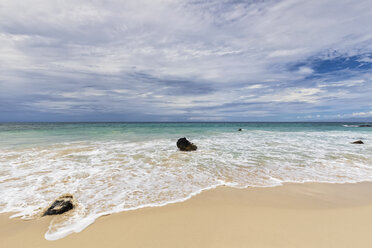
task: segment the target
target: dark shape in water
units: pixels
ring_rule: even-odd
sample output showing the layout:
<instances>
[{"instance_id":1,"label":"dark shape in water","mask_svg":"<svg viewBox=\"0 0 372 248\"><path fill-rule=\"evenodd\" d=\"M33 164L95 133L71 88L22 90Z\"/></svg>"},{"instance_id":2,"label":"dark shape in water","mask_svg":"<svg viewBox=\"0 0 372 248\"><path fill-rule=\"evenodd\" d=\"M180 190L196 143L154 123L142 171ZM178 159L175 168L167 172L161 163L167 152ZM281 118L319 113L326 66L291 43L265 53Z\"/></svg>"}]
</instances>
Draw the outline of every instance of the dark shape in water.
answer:
<instances>
[{"instance_id":1,"label":"dark shape in water","mask_svg":"<svg viewBox=\"0 0 372 248\"><path fill-rule=\"evenodd\" d=\"M182 138L178 139L177 144L177 148L178 146L179 150L184 151L193 151L197 150L197 146L190 142L184 137L185 138Z\"/></svg>"},{"instance_id":2,"label":"dark shape in water","mask_svg":"<svg viewBox=\"0 0 372 248\"><path fill-rule=\"evenodd\" d=\"M43 215L43 216L48 215L57 215L62 214L74 208L73 197L73 196L69 194L66 194L61 196L56 200L55 200L51 206L47 209Z\"/></svg>"},{"instance_id":3,"label":"dark shape in water","mask_svg":"<svg viewBox=\"0 0 372 248\"><path fill-rule=\"evenodd\" d=\"M352 142L352 144L364 144L364 142L360 140Z\"/></svg>"},{"instance_id":4,"label":"dark shape in water","mask_svg":"<svg viewBox=\"0 0 372 248\"><path fill-rule=\"evenodd\" d=\"M239 127L238 131L242 131L241 127L240 129Z\"/></svg>"},{"instance_id":5,"label":"dark shape in water","mask_svg":"<svg viewBox=\"0 0 372 248\"><path fill-rule=\"evenodd\" d=\"M358 127L372 127L372 124L361 124L363 125L358 125Z\"/></svg>"}]
</instances>

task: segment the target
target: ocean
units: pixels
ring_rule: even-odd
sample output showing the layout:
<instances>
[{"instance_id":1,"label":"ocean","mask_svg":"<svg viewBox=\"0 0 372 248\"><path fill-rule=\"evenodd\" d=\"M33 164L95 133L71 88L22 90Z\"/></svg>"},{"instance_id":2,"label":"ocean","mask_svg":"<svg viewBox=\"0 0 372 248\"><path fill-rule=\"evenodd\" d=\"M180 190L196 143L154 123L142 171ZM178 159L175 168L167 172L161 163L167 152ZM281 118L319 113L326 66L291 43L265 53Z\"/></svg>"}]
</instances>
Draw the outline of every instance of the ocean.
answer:
<instances>
[{"instance_id":1,"label":"ocean","mask_svg":"<svg viewBox=\"0 0 372 248\"><path fill-rule=\"evenodd\" d=\"M77 204L74 210L60 216L53 217L45 238L51 240L59 239L71 233L81 231L101 216L114 213L148 207L155 207L186 200L203 191L223 185L236 188L257 187L272 187L288 183L318 182L333 183L352 183L372 180L372 127L359 127L357 123L1 123L0 131L0 213L13 213L12 217L21 217L25 219L39 218L44 210L59 196L68 193L74 195ZM177 139L185 137L198 146L198 150L194 152L180 152L176 146ZM350 143L360 139L366 144L360 145Z\"/></svg>"}]
</instances>

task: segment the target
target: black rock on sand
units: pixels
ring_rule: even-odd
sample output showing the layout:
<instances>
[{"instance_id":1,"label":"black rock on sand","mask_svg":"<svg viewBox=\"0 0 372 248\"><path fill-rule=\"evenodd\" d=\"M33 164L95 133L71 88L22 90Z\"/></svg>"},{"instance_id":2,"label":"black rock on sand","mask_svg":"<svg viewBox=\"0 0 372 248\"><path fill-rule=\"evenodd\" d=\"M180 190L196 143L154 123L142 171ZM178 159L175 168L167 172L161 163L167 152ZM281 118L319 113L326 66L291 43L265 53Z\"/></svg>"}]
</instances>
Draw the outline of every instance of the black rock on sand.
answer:
<instances>
[{"instance_id":1,"label":"black rock on sand","mask_svg":"<svg viewBox=\"0 0 372 248\"><path fill-rule=\"evenodd\" d=\"M74 200L72 195L70 194L66 194L61 196L53 202L51 206L44 212L43 216L48 215L58 215L66 212L74 208Z\"/></svg>"},{"instance_id":2,"label":"black rock on sand","mask_svg":"<svg viewBox=\"0 0 372 248\"><path fill-rule=\"evenodd\" d=\"M364 144L364 142L360 140L352 142L352 144Z\"/></svg>"},{"instance_id":3,"label":"black rock on sand","mask_svg":"<svg viewBox=\"0 0 372 248\"><path fill-rule=\"evenodd\" d=\"M184 137L185 138L182 138L178 139L177 144L177 148L178 146L179 150L184 151L193 151L197 150L197 146L190 142Z\"/></svg>"}]
</instances>

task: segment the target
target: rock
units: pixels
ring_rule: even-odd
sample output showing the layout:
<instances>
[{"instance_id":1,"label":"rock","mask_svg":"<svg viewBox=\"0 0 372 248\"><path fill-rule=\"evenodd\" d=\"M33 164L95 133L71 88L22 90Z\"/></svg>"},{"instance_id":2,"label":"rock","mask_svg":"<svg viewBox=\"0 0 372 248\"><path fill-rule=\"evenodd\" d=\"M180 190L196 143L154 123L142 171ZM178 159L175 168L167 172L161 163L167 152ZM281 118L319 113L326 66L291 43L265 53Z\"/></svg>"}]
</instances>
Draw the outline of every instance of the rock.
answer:
<instances>
[{"instance_id":1,"label":"rock","mask_svg":"<svg viewBox=\"0 0 372 248\"><path fill-rule=\"evenodd\" d=\"M179 140L178 138L177 144L177 148L178 146L179 150L184 151L193 151L197 150L197 146L190 142L185 138L180 138Z\"/></svg>"},{"instance_id":2,"label":"rock","mask_svg":"<svg viewBox=\"0 0 372 248\"><path fill-rule=\"evenodd\" d=\"M240 127L238 130L239 131L243 131Z\"/></svg>"},{"instance_id":3,"label":"rock","mask_svg":"<svg viewBox=\"0 0 372 248\"><path fill-rule=\"evenodd\" d=\"M358 127L372 127L372 124L361 124L363 125L358 125Z\"/></svg>"},{"instance_id":4,"label":"rock","mask_svg":"<svg viewBox=\"0 0 372 248\"><path fill-rule=\"evenodd\" d=\"M58 215L66 212L74 208L74 203L73 196L69 194L66 194L61 196L53 202L53 204L44 212L43 216L48 215Z\"/></svg>"},{"instance_id":5,"label":"rock","mask_svg":"<svg viewBox=\"0 0 372 248\"><path fill-rule=\"evenodd\" d=\"M364 142L360 140L352 142L352 144L364 144Z\"/></svg>"}]
</instances>

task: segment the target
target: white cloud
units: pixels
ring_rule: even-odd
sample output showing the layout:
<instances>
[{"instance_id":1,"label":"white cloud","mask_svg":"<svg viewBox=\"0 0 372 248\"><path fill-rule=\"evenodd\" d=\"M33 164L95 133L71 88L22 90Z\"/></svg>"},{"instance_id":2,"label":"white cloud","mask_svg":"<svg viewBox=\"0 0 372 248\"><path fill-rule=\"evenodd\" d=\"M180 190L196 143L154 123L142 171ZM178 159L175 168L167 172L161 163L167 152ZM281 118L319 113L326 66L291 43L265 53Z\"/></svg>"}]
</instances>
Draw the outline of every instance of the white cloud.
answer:
<instances>
[{"instance_id":1,"label":"white cloud","mask_svg":"<svg viewBox=\"0 0 372 248\"><path fill-rule=\"evenodd\" d=\"M255 84L253 85L252 85L244 87L244 88L249 89L260 89L266 87L264 85L260 84Z\"/></svg>"},{"instance_id":2,"label":"white cloud","mask_svg":"<svg viewBox=\"0 0 372 248\"><path fill-rule=\"evenodd\" d=\"M372 3L368 0L353 1L339 0L227 1L214 0L202 1L171 0L105 1L72 0L60 1L38 0L3 0L0 4L0 97L10 102L24 101L20 106L29 105L35 108L56 109L78 108L79 104L70 103L68 99L81 100L83 106L91 105L93 110L126 112L130 107L139 113L196 113L198 108L213 107L211 116L218 115L218 105L243 104L242 111L248 113L249 103L298 103L317 104L328 98L328 104L338 105L332 100L347 96L349 100L367 99L371 80L355 74L351 79L309 81L307 77L317 72L307 64L291 70L288 66L331 51L347 55L372 53ZM353 87L360 89L357 93L331 91L328 87ZM371 57L365 56L359 60L368 64ZM192 93L181 95L188 90ZM271 113L277 113L277 109L273 109Z\"/></svg>"},{"instance_id":3,"label":"white cloud","mask_svg":"<svg viewBox=\"0 0 372 248\"><path fill-rule=\"evenodd\" d=\"M222 121L223 119L223 117L213 117L215 116L210 117L206 116L207 117L189 117L188 120L193 121Z\"/></svg>"},{"instance_id":4,"label":"white cloud","mask_svg":"<svg viewBox=\"0 0 372 248\"><path fill-rule=\"evenodd\" d=\"M286 62L330 48L347 51L354 48L356 43L343 37L355 36L368 38L371 29L369 24L370 20L366 14L371 12L372 7L367 1L349 4L345 1L302 1L283 1L276 3L235 4L226 2L224 6L220 1L211 1L206 5L201 2L190 4L186 1L110 1L104 4L99 1L70 1L56 2L37 0L39 1L6 1L0 11L0 28L5 32L13 32L15 36L30 35L55 40L56 46L43 51L36 48L39 41L26 45L17 40L18 51L40 66L47 68L52 64L71 70L107 73L118 73L134 66L142 70L150 70L165 75L196 76L207 79L232 78L237 74L235 68L247 65L250 69L245 71L240 69L239 75L243 74L247 77L251 77L257 73L271 73L265 69L274 57L279 57ZM21 3L28 11L22 12L17 8ZM225 18L225 22L215 25L221 16ZM325 13L324 9L332 6L333 11ZM311 72L306 67L299 72ZM258 12L259 7L264 9Z\"/></svg>"},{"instance_id":5,"label":"white cloud","mask_svg":"<svg viewBox=\"0 0 372 248\"><path fill-rule=\"evenodd\" d=\"M294 55L297 55L303 53L303 50L301 49L295 49L291 50L277 50L269 54L268 57L286 57Z\"/></svg>"},{"instance_id":6,"label":"white cloud","mask_svg":"<svg viewBox=\"0 0 372 248\"><path fill-rule=\"evenodd\" d=\"M319 84L319 87L325 88L326 87L350 87L363 85L366 81L367 80L361 79L357 79L355 80L345 80L334 82L330 82Z\"/></svg>"},{"instance_id":7,"label":"white cloud","mask_svg":"<svg viewBox=\"0 0 372 248\"><path fill-rule=\"evenodd\" d=\"M308 74L312 74L314 71L314 70L308 67L303 66L299 68L298 73L304 75Z\"/></svg>"},{"instance_id":8,"label":"white cloud","mask_svg":"<svg viewBox=\"0 0 372 248\"><path fill-rule=\"evenodd\" d=\"M316 88L296 88L294 89L286 89L278 93L270 94L265 95L257 99L258 101L273 102L299 102L314 103L318 102L318 100L322 98L319 94L324 92L323 90Z\"/></svg>"},{"instance_id":9,"label":"white cloud","mask_svg":"<svg viewBox=\"0 0 372 248\"><path fill-rule=\"evenodd\" d=\"M372 116L372 111L368 111L370 112L362 112L352 113L352 116L363 117L368 117Z\"/></svg>"}]
</instances>

